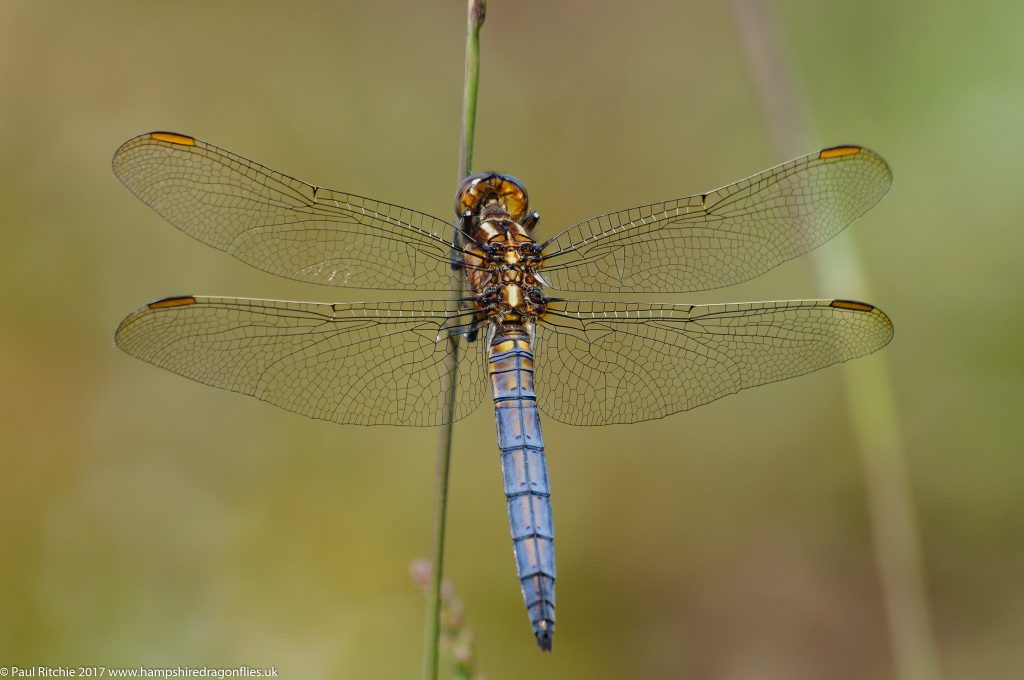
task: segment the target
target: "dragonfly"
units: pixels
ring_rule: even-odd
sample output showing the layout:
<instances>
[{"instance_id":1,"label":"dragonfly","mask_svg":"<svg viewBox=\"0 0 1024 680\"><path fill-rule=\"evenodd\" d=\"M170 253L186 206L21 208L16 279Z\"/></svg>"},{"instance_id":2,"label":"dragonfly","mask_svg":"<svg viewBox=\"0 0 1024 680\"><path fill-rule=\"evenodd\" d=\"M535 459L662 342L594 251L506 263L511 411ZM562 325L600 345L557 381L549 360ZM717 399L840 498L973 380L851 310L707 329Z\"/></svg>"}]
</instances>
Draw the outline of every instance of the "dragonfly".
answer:
<instances>
[{"instance_id":1,"label":"dragonfly","mask_svg":"<svg viewBox=\"0 0 1024 680\"><path fill-rule=\"evenodd\" d=\"M526 188L513 176L489 172L466 177L455 193L455 219L449 221L400 206L304 182L182 133L152 132L128 140L114 153L113 171L130 191L181 231L265 272L317 285L410 292L403 301L328 303L185 295L151 301L126 317L116 330L115 345L135 357L201 383L249 395L305 416L343 424L438 426L466 417L488 397L493 400L500 462L517 574L532 629L541 650L550 651L555 627L555 557L550 492L540 414L564 424L590 426L642 422L688 410L751 387L782 380L871 353L887 344L894 334L891 320L874 305L844 298L708 304L605 301L600 294L694 293L747 281L828 241L880 200L892 183L887 162L867 148L851 145L825 148L712 191L597 215L538 240L539 213L530 210Z\"/></svg>"}]
</instances>

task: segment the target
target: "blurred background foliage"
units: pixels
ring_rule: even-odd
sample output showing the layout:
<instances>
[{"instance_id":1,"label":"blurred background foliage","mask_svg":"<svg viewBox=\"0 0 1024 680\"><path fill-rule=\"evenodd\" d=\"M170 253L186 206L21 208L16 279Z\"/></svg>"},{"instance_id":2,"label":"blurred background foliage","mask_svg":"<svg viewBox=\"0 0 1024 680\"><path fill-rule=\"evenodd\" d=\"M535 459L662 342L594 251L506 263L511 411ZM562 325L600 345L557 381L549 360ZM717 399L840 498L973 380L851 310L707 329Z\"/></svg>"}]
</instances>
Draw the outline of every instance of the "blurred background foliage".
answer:
<instances>
[{"instance_id":1,"label":"blurred background foliage","mask_svg":"<svg viewBox=\"0 0 1024 680\"><path fill-rule=\"evenodd\" d=\"M0 664L276 664L286 678L416 677L420 667L424 602L407 575L411 559L428 551L436 431L416 429L342 427L303 419L252 399L207 388L130 359L112 348L112 330L126 313L155 296L195 293L332 301L372 296L274 279L182 235L119 187L108 163L117 144L144 130L169 129L192 134L304 179L447 217L454 187L464 42L463 1L349 3L115 2L0 4L0 203L3 207L0 439ZM575 428L546 421L559 549L558 634L553 656L537 653L516 585L490 409L482 408L456 427L447 568L461 595L488 678L895 678L862 481L837 369L723 399L694 412L634 426ZM1021 433L1024 309L1020 113L1024 108L1024 7L1021 3L819 2L780 0L774 8L824 145L856 142L879 150L894 167L895 187L881 204L826 248L860 245L876 303L893 317L898 333L885 352L894 380L941 661L948 678L1009 678L1024 666L1024 462ZM752 85L729 4L708 2L590 3L492 0L484 32L476 168L508 171L526 181L544 233L592 214L713 188L811 149L776 150ZM807 261L796 261L743 286L680 298L681 303L862 295L855 280L840 290L817 290Z\"/></svg>"}]
</instances>

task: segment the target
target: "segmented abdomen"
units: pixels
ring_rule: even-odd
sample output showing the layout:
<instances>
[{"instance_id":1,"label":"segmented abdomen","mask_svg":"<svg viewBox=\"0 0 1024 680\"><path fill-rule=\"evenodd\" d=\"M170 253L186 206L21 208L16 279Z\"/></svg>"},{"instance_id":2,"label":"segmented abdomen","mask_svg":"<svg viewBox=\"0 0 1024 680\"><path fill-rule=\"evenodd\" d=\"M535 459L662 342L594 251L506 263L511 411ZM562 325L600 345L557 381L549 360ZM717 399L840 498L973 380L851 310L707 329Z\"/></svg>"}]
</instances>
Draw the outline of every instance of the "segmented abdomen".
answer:
<instances>
[{"instance_id":1,"label":"segmented abdomen","mask_svg":"<svg viewBox=\"0 0 1024 680\"><path fill-rule=\"evenodd\" d=\"M533 355L528 335L522 327L505 325L497 331L489 347L489 370L495 407L498 439L509 518L518 572L524 599L535 635L541 650L550 651L554 629L555 582L555 563L553 543L553 527L543 440L533 381Z\"/></svg>"}]
</instances>

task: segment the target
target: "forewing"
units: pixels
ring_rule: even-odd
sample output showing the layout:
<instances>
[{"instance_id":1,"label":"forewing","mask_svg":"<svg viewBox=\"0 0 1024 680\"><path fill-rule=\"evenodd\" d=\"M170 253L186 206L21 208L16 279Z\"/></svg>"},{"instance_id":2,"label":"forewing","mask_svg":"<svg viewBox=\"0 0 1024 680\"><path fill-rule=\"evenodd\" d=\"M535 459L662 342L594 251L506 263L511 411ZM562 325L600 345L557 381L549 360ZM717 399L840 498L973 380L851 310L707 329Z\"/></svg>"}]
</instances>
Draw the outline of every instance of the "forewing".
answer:
<instances>
[{"instance_id":1,"label":"forewing","mask_svg":"<svg viewBox=\"0 0 1024 680\"><path fill-rule=\"evenodd\" d=\"M829 240L879 201L891 185L891 173L885 161L871 150L856 146L833 147L789 162L714 191L598 216L570 227L546 243L543 275L552 287L566 291L627 293L700 291L738 283L757 276Z\"/></svg>"},{"instance_id":2,"label":"forewing","mask_svg":"<svg viewBox=\"0 0 1024 680\"><path fill-rule=\"evenodd\" d=\"M121 145L113 159L113 171L132 193L182 231L261 270L292 279L333 286L392 289L450 290L452 227L443 220L402 207L320 187L292 178L232 153L185 135L158 132L143 134Z\"/></svg>"},{"instance_id":3,"label":"forewing","mask_svg":"<svg viewBox=\"0 0 1024 680\"><path fill-rule=\"evenodd\" d=\"M839 300L810 300L709 305L682 305L572 301L553 301L537 330L536 370L539 406L550 418L573 425L596 425L644 421L691 409L750 387L789 378L873 352L886 344L894 334L891 322L881 310L863 303Z\"/></svg>"},{"instance_id":4,"label":"forewing","mask_svg":"<svg viewBox=\"0 0 1024 680\"><path fill-rule=\"evenodd\" d=\"M127 317L116 330L116 345L131 355L199 382L250 395L305 416L342 423L431 426L446 422L444 408L448 329L471 320L449 310L445 301L333 304L305 303L250 299L188 296L161 300L144 306ZM458 369L455 420L469 414L487 393L481 343L463 343Z\"/></svg>"}]
</instances>

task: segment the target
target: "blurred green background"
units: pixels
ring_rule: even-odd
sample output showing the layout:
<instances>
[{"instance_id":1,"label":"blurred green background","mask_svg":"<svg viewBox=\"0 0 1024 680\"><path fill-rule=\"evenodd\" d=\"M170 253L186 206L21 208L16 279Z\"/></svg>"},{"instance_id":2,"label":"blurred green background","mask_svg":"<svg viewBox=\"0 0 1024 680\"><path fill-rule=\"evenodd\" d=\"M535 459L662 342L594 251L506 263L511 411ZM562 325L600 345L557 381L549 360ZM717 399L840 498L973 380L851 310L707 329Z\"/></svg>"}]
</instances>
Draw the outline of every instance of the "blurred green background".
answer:
<instances>
[{"instance_id":1,"label":"blurred green background","mask_svg":"<svg viewBox=\"0 0 1024 680\"><path fill-rule=\"evenodd\" d=\"M304 419L249 398L201 386L132 359L112 347L112 331L125 314L150 298L192 293L338 301L368 296L275 279L185 237L122 189L109 169L118 144L140 132L164 128L192 134L298 177L448 217L454 187L464 48L463 2L294 3L7 2L0 5L0 103L3 320L0 324L0 664L277 665L285 678L418 677L425 604L408 577L408 563L429 550L436 430L344 427ZM558 631L552 656L537 652L515 581L491 410L483 407L456 427L447 563L475 630L481 668L492 678L896 679L863 482L838 369L742 393L693 412L633 426L576 428L545 422L558 540ZM1018 678L1024 663L1024 466L1019 423L1024 402L1021 159L1024 155L1024 5L1018 2L782 2L772 5L823 145L858 142L880 151L894 168L894 188L878 207L824 249L860 246L875 302L893 318L898 332L883 354L892 374L940 659L946 678ZM592 214L713 188L815 148L780 149L772 140L728 2L607 3L492 0L484 32L476 168L511 172L526 181L544 233ZM805 257L743 286L678 298L681 303L864 295L855 279L839 290L819 290Z\"/></svg>"}]
</instances>

